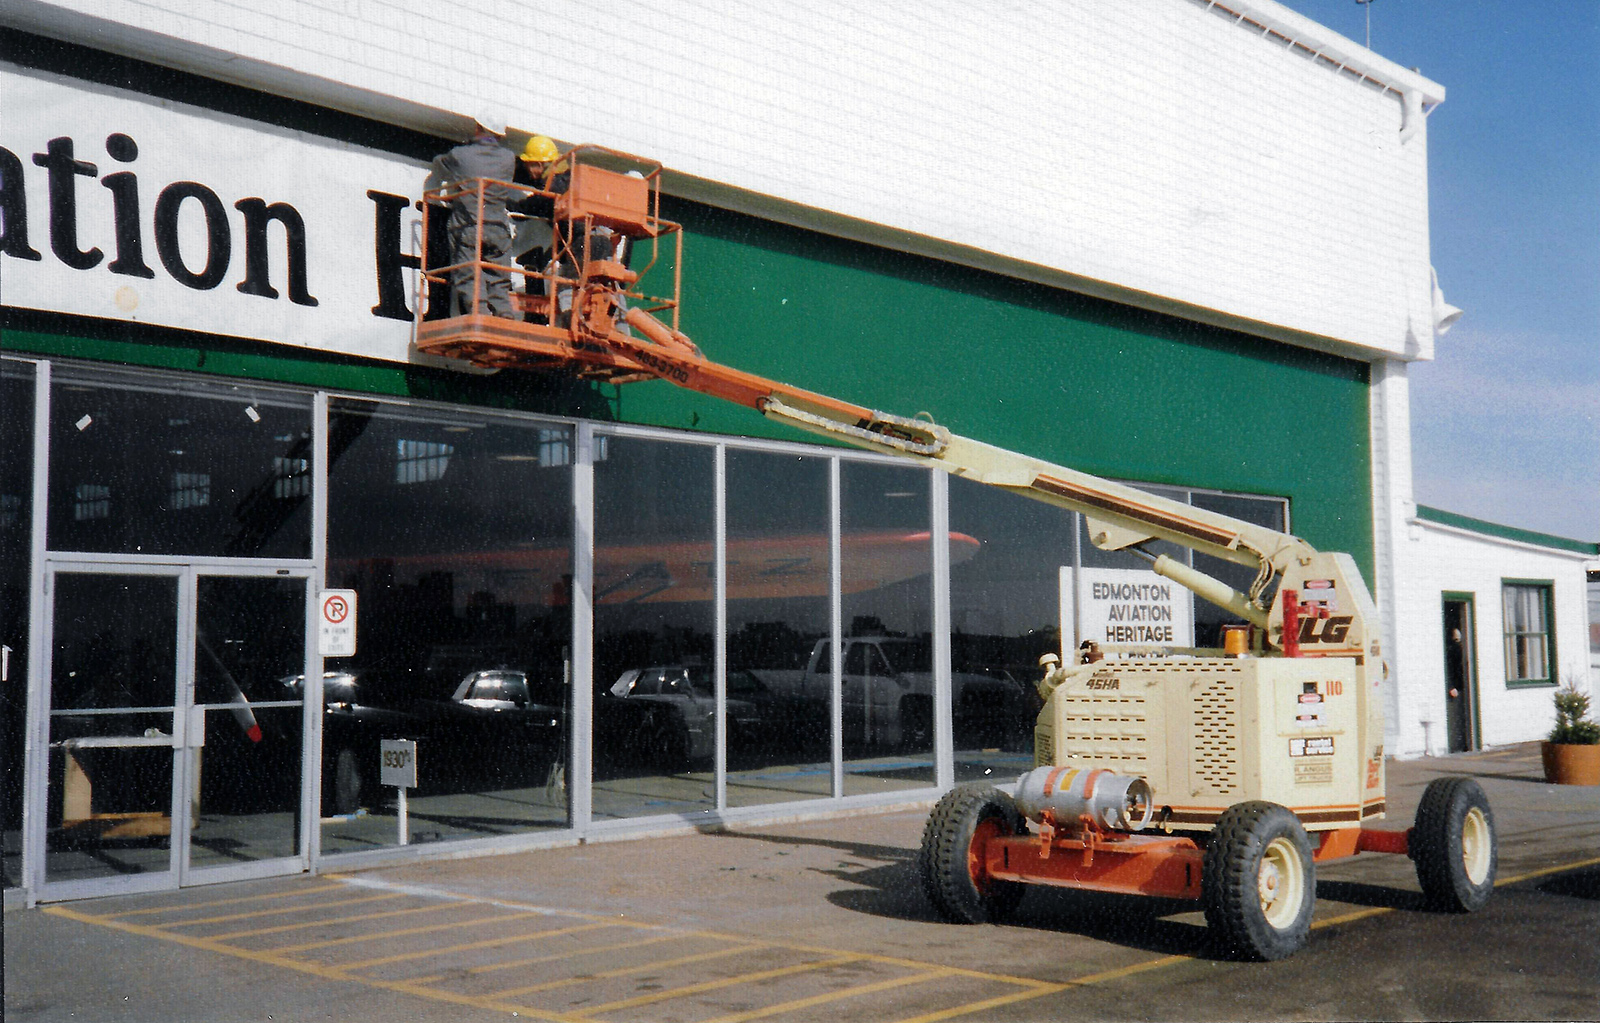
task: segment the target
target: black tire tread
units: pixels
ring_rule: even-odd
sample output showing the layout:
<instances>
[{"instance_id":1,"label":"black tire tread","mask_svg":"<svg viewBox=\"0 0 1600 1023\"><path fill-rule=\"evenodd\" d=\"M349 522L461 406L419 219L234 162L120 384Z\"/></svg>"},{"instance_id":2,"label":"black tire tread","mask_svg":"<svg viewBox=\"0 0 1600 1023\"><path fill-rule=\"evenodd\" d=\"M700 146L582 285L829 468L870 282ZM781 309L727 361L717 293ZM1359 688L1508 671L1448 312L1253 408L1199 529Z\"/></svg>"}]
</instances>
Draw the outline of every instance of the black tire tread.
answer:
<instances>
[{"instance_id":1,"label":"black tire tread","mask_svg":"<svg viewBox=\"0 0 1600 1023\"><path fill-rule=\"evenodd\" d=\"M1003 830L1008 834L1020 834L1025 826L1010 797L990 786L967 785L954 788L937 802L925 826L916 866L925 892L937 912L951 922L976 924L1002 920L1012 912L1024 894L1024 885L1018 882L992 881L988 892L979 891L968 874L966 858L974 831L983 820L998 816L1003 820Z\"/></svg>"},{"instance_id":2,"label":"black tire tread","mask_svg":"<svg viewBox=\"0 0 1600 1023\"><path fill-rule=\"evenodd\" d=\"M1314 903L1315 871L1309 840L1297 817L1282 805L1264 801L1249 801L1229 807L1220 817L1204 848L1202 875L1202 905L1209 927L1228 955L1267 961L1287 958L1306 943L1311 915L1309 907L1291 927L1280 932L1272 927L1260 912L1257 888L1260 859L1267 845L1282 831L1299 836L1296 842L1304 862L1309 904Z\"/></svg>"},{"instance_id":3,"label":"black tire tread","mask_svg":"<svg viewBox=\"0 0 1600 1023\"><path fill-rule=\"evenodd\" d=\"M1486 904L1492 892L1498 865L1497 848L1492 848L1489 870L1482 884L1474 886L1467 877L1461 859L1461 821L1473 806L1481 808L1488 822L1492 841L1495 833L1493 815L1481 786L1471 777L1451 776L1430 781L1419 802L1410 840L1410 854L1413 859L1419 884L1430 907L1443 911L1460 913L1477 911Z\"/></svg>"}]
</instances>

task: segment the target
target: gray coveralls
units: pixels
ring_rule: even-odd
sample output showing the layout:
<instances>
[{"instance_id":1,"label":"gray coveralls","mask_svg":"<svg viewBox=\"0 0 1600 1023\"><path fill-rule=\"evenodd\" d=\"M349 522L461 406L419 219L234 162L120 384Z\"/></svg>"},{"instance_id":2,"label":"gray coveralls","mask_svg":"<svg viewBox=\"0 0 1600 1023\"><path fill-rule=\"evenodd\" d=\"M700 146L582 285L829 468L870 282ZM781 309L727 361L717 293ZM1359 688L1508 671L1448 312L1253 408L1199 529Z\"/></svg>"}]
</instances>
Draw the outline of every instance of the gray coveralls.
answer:
<instances>
[{"instance_id":1,"label":"gray coveralls","mask_svg":"<svg viewBox=\"0 0 1600 1023\"><path fill-rule=\"evenodd\" d=\"M480 261L507 266L511 238L507 210L510 189L490 184L484 194L481 255L477 247L477 195L474 188L451 201L448 225L453 265ZM511 182L516 168L516 156L493 135L481 134L436 159L434 172L445 181L472 185L472 179L485 178L503 182ZM472 309L473 269L469 266L452 272L452 315L467 315L474 312L502 317L511 316L509 270L487 269L482 271L480 296L476 309Z\"/></svg>"}]
</instances>

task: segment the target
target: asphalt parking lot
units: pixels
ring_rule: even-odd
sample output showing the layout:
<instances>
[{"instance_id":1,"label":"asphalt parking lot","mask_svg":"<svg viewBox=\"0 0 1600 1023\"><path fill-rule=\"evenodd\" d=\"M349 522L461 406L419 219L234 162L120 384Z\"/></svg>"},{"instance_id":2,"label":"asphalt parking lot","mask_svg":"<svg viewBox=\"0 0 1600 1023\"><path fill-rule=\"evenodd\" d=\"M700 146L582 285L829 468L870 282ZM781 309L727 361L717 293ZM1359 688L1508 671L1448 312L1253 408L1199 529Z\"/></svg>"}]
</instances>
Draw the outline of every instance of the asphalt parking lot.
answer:
<instances>
[{"instance_id":1,"label":"asphalt parking lot","mask_svg":"<svg viewBox=\"0 0 1600 1023\"><path fill-rule=\"evenodd\" d=\"M7 1020L453 1020L521 1017L568 1021L646 1021L1038 1019L1591 1019L1600 1017L1600 789L1544 785L1533 744L1462 756L1392 763L1388 779L1393 822L1408 822L1425 783L1446 772L1476 775L1490 796L1500 835L1499 889L1486 910L1466 917L1424 911L1410 861L1370 854L1319 869L1317 914L1309 947L1282 963L1239 963L1219 957L1191 904L1033 888L1007 925L957 926L940 921L924 899L912 867L925 812L902 812L219 886L10 911L5 920Z\"/></svg>"}]
</instances>

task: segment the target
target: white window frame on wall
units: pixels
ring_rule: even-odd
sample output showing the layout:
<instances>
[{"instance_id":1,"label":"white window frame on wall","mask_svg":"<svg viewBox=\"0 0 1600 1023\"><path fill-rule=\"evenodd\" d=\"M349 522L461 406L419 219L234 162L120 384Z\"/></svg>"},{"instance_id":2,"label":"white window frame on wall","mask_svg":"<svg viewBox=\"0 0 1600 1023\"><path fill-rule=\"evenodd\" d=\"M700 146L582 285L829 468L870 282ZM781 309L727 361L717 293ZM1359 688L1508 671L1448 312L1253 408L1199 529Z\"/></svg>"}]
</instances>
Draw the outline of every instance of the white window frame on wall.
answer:
<instances>
[{"instance_id":1,"label":"white window frame on wall","mask_svg":"<svg viewBox=\"0 0 1600 1023\"><path fill-rule=\"evenodd\" d=\"M1557 649L1554 611L1556 607L1553 579L1514 579L1501 579L1502 591L1501 595L1503 647L1507 689L1549 687L1558 685L1556 661ZM1508 600L1514 590L1538 592L1540 599L1539 605L1544 627L1540 630L1516 629L1511 611L1514 605ZM1517 650L1519 641L1530 636L1541 636L1546 674L1542 677L1523 677L1519 675Z\"/></svg>"}]
</instances>

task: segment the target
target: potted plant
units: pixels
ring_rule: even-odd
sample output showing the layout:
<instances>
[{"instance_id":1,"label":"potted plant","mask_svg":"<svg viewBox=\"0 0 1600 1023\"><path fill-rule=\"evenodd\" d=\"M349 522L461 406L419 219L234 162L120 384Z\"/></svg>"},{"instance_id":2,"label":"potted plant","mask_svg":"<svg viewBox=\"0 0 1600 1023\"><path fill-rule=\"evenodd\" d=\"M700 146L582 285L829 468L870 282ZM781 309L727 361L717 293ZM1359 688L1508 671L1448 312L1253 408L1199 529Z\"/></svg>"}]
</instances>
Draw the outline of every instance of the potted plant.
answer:
<instances>
[{"instance_id":1,"label":"potted plant","mask_svg":"<svg viewBox=\"0 0 1600 1023\"><path fill-rule=\"evenodd\" d=\"M1548 740L1540 744L1546 781L1558 784L1585 785L1600 785L1600 724L1587 719L1591 701L1588 693L1582 690L1569 678L1566 684L1554 693L1556 722Z\"/></svg>"}]
</instances>

